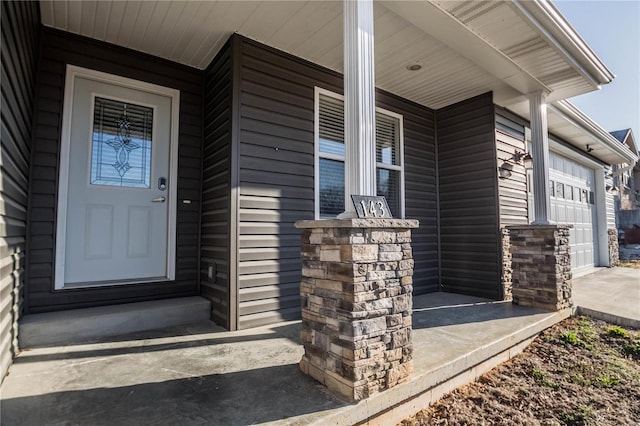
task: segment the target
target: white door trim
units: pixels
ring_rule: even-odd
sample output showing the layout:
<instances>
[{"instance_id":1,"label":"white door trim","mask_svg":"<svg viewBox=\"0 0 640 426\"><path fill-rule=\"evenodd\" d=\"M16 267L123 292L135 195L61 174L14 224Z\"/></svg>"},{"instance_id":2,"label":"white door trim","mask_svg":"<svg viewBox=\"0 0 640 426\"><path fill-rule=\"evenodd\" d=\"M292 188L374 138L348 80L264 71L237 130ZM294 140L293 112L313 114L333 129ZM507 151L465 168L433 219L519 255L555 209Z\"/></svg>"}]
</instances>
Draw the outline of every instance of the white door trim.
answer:
<instances>
[{"instance_id":1,"label":"white door trim","mask_svg":"<svg viewBox=\"0 0 640 426\"><path fill-rule=\"evenodd\" d=\"M168 211L167 258L167 274L166 279L170 281L175 279L177 190L178 141L179 129L179 108L180 94L179 90L169 88L149 83L71 65L67 65L65 81L65 87L61 141L58 192L55 258L55 274L54 289L59 290L64 289L64 278L66 239L67 203L69 178L70 144L74 87L75 79L78 77L169 97L171 101L171 127L170 142L169 183L167 194ZM131 284L131 280L121 284ZM115 285L111 281L108 285Z\"/></svg>"}]
</instances>

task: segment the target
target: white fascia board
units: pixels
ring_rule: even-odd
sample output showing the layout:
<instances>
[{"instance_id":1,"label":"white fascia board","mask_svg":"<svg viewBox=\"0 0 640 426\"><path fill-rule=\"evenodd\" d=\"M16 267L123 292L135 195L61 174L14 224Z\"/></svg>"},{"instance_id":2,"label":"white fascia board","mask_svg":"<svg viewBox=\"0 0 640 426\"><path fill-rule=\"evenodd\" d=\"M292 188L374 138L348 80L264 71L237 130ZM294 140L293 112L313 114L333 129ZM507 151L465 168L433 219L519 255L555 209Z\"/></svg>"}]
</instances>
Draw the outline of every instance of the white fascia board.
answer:
<instances>
[{"instance_id":1,"label":"white fascia board","mask_svg":"<svg viewBox=\"0 0 640 426\"><path fill-rule=\"evenodd\" d=\"M555 49L566 58L568 62L597 88L602 84L608 84L616 77L600 59L552 3L547 0L513 0L511 4L515 10L532 23L539 33L550 42Z\"/></svg>"},{"instance_id":2,"label":"white fascia board","mask_svg":"<svg viewBox=\"0 0 640 426\"><path fill-rule=\"evenodd\" d=\"M603 146L609 151L613 153L619 157L621 161L618 163L625 163L630 164L635 163L638 159L638 154L633 152L626 146L621 143L614 137L571 103L563 100L549 104L549 108L569 122L594 138L594 142Z\"/></svg>"},{"instance_id":3,"label":"white fascia board","mask_svg":"<svg viewBox=\"0 0 640 426\"><path fill-rule=\"evenodd\" d=\"M460 55L468 59L522 94L541 92L547 94L551 93L551 89L515 62L509 57L476 34L456 18L436 4L426 1L406 1L382 0L378 3L454 50Z\"/></svg>"}]
</instances>

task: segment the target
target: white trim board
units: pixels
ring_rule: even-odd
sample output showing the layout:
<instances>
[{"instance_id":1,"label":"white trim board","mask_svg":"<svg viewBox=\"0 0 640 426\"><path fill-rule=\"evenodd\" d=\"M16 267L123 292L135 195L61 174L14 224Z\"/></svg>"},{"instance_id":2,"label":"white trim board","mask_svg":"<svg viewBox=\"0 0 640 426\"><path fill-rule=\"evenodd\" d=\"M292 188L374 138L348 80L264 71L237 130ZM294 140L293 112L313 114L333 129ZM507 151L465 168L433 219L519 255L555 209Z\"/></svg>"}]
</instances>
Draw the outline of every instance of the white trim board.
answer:
<instances>
[{"instance_id":1,"label":"white trim board","mask_svg":"<svg viewBox=\"0 0 640 426\"><path fill-rule=\"evenodd\" d=\"M76 78L82 78L146 92L171 98L171 123L169 173L169 180L170 184L167 193L168 213L167 236L167 270L166 280L175 280L176 245L177 181L180 91L178 90L132 79L72 65L67 65L65 80L65 86L60 153L58 194L55 236L55 267L54 290L64 290L64 270L65 264L68 186L69 181L70 143L72 120L72 114L74 87ZM100 281L93 285L89 284L85 287L101 286ZM130 280L119 283L121 285L132 284ZM150 279L142 282L152 282L158 279ZM77 288L77 286L70 286L67 288ZM110 285L118 285L118 283L110 283Z\"/></svg>"}]
</instances>

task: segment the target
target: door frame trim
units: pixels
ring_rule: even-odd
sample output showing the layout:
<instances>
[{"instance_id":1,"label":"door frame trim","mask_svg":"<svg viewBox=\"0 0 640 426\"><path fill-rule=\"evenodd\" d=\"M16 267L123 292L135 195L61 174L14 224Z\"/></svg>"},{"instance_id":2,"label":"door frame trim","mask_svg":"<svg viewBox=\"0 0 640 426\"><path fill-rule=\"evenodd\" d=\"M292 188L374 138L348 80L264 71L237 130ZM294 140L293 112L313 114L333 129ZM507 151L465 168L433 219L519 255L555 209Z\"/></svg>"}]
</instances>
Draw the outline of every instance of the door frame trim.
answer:
<instances>
[{"instance_id":1,"label":"door frame trim","mask_svg":"<svg viewBox=\"0 0 640 426\"><path fill-rule=\"evenodd\" d=\"M60 149L57 212L56 217L54 290L64 290L64 276L66 240L67 211L70 153L70 138L71 134L73 98L76 78L82 78L169 97L171 101L171 125L169 163L169 185L167 196L168 211L167 238L167 273L166 280L171 281L175 280L176 244L177 186L179 119L180 91L166 87L120 76L67 64L66 69L62 127ZM110 283L110 285L126 285L134 283L130 281L119 283ZM152 278L138 282L158 282ZM101 286L101 282L97 281L95 287ZM95 286L90 284L82 288Z\"/></svg>"}]
</instances>

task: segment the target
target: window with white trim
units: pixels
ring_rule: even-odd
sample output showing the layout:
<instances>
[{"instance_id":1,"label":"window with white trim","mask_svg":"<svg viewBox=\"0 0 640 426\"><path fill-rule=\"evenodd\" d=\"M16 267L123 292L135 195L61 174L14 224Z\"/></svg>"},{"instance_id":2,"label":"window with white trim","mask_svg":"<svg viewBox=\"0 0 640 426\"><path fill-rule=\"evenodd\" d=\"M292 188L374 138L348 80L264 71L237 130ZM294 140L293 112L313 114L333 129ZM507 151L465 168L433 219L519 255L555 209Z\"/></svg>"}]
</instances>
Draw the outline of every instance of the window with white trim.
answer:
<instances>
[{"instance_id":1,"label":"window with white trim","mask_svg":"<svg viewBox=\"0 0 640 426\"><path fill-rule=\"evenodd\" d=\"M342 96L316 87L315 98L315 157L316 161L315 174L315 196L316 218L323 219L333 218L345 211L344 198L345 175L344 168L345 155L344 134L344 102ZM403 152L403 119L401 115L376 107L376 181L377 195L384 196L394 217L404 218L404 175Z\"/></svg>"}]
</instances>

